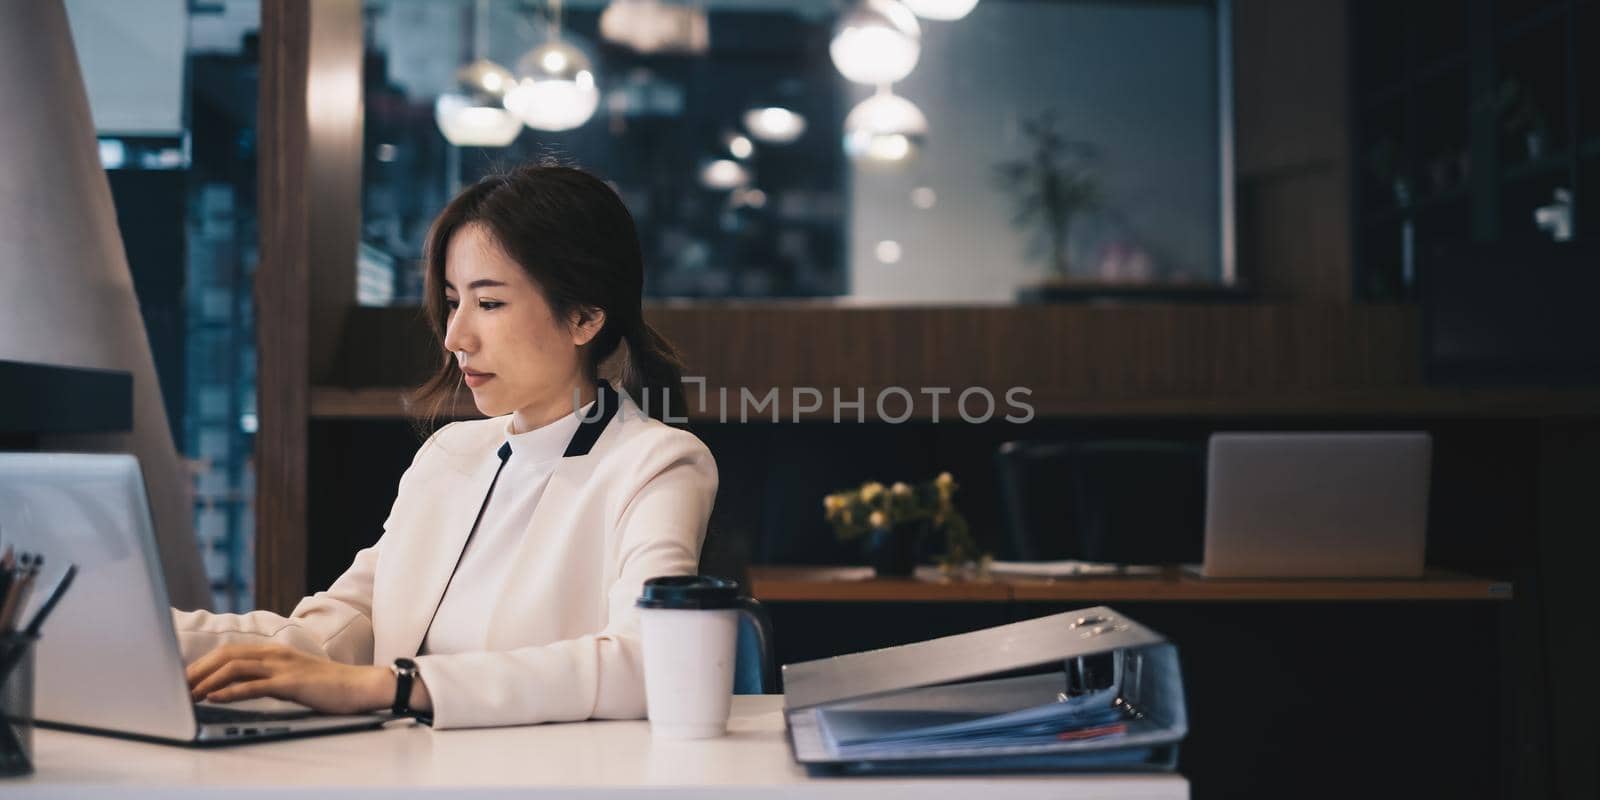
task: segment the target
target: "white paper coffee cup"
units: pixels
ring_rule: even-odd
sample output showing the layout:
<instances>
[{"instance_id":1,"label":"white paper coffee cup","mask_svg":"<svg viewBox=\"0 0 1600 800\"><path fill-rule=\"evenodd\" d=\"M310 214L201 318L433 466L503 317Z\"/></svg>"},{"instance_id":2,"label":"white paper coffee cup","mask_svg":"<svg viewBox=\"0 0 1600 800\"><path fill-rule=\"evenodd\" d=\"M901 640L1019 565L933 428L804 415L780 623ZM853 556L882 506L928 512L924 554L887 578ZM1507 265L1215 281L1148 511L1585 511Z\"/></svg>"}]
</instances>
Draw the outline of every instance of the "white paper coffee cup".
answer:
<instances>
[{"instance_id":1,"label":"white paper coffee cup","mask_svg":"<svg viewBox=\"0 0 1600 800\"><path fill-rule=\"evenodd\" d=\"M641 630L647 710L653 736L678 739L713 738L725 734L732 700L739 617L753 601L739 597L739 585L734 581L704 576L673 576L648 580L637 603Z\"/></svg>"}]
</instances>

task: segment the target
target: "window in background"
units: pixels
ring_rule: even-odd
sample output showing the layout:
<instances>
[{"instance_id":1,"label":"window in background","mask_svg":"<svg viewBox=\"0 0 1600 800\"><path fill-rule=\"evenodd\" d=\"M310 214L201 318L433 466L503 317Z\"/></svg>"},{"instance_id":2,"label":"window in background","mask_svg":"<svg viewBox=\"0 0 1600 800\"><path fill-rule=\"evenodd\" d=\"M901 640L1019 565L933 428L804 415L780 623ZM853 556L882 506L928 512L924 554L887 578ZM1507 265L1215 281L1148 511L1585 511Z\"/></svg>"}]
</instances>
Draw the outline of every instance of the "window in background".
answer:
<instances>
[{"instance_id":1,"label":"window in background","mask_svg":"<svg viewBox=\"0 0 1600 800\"><path fill-rule=\"evenodd\" d=\"M258 86L256 36L259 25L259 0L218 0L202 3L179 0L69 0L67 8L125 247L172 430L193 474L195 533L212 591L212 608L225 612L253 608L253 439L255 431L255 365L253 276L257 261L255 128Z\"/></svg>"},{"instance_id":2,"label":"window in background","mask_svg":"<svg viewBox=\"0 0 1600 800\"><path fill-rule=\"evenodd\" d=\"M862 165L851 174L848 220L851 295L885 301L1004 303L1061 289L1128 286L1161 287L1180 292L1233 283L1231 248L1231 102L1219 89L1231 81L1220 32L1228 29L1227 2L1044 1L983 0L957 21L921 20L921 57L894 92L915 103L928 122L920 154L902 165ZM851 107L867 98L873 89L854 83L844 90Z\"/></svg>"},{"instance_id":3,"label":"window in background","mask_svg":"<svg viewBox=\"0 0 1600 800\"><path fill-rule=\"evenodd\" d=\"M196 477L196 533L203 551L218 611L246 611L254 608L254 497L253 444L257 426L254 276L258 261L256 123L257 119L259 2L253 0L191 4L188 59L189 127L192 157L187 184L187 208L188 398L190 405L185 428L184 451L192 460Z\"/></svg>"},{"instance_id":4,"label":"window in background","mask_svg":"<svg viewBox=\"0 0 1600 800\"><path fill-rule=\"evenodd\" d=\"M1226 0L1152 3L1138 0L917 0L503 0L443 2L368 1L367 122L361 286L365 304L416 303L420 293L420 250L427 225L455 189L498 165L553 156L594 170L613 182L639 223L649 297L792 297L840 295L885 302L1009 302L1042 286L1151 285L1181 290L1231 284L1232 172ZM560 42L579 51L591 83L597 109L569 131L508 128L514 137L507 146L450 146L435 119L435 101L453 92L470 107L455 78L457 68L483 56L524 78L517 61L547 43L555 7L561 8ZM749 112L769 106L796 112L806 123L793 142L763 141ZM538 107L528 98L507 94L503 108ZM843 34L873 29L847 46Z\"/></svg>"},{"instance_id":5,"label":"window in background","mask_svg":"<svg viewBox=\"0 0 1600 800\"><path fill-rule=\"evenodd\" d=\"M421 296L420 252L428 225L456 189L503 165L551 157L592 170L611 181L636 218L644 254L647 296L748 297L837 295L846 291L842 242L845 160L837 135L844 111L827 49L833 21L826 2L661 4L689 16L678 39L669 31L640 49L601 36L602 2L564 4L559 39L587 57L598 95L595 113L572 130L545 131L522 127L509 147L453 147L443 137L434 113L438 95L454 90L456 69L481 54L515 71L519 58L549 38L550 5L499 0L488 4L487 33L475 49L474 20L480 3L382 0L368 3L363 231L358 281L362 304L417 303ZM762 141L745 125L745 112L770 107L783 108L805 120L806 130L790 142Z\"/></svg>"}]
</instances>

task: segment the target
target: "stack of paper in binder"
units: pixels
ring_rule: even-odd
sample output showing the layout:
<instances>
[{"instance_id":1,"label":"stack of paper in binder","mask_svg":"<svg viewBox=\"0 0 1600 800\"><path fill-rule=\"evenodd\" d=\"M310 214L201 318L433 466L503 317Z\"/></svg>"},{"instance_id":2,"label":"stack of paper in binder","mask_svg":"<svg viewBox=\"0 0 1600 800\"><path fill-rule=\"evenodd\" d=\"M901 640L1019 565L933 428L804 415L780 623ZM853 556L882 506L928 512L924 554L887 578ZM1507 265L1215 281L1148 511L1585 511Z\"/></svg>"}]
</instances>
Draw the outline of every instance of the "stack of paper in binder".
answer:
<instances>
[{"instance_id":1,"label":"stack of paper in binder","mask_svg":"<svg viewBox=\"0 0 1600 800\"><path fill-rule=\"evenodd\" d=\"M857 773L900 772L971 772L1025 770L1172 770L1176 765L1178 744L1187 732L1184 692L1175 646L1156 633L1108 607L1097 607L901 646L784 666L785 712L796 760L813 771Z\"/></svg>"}]
</instances>

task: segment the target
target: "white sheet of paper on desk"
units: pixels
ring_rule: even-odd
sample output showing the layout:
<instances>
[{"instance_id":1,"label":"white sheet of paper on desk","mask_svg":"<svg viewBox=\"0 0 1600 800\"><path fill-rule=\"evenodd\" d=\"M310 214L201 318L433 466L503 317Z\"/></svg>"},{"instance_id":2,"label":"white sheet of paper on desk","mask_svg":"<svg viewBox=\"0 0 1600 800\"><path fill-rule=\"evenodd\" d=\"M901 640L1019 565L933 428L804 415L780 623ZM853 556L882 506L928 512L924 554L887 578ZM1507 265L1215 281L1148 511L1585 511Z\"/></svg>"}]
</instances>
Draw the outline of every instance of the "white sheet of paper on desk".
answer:
<instances>
[{"instance_id":1,"label":"white sheet of paper on desk","mask_svg":"<svg viewBox=\"0 0 1600 800\"><path fill-rule=\"evenodd\" d=\"M1029 577L1074 577L1123 574L1130 575L1148 575L1161 574L1160 566L1142 565L1128 565L1070 560L1052 561L991 561L989 568L991 573Z\"/></svg>"}]
</instances>

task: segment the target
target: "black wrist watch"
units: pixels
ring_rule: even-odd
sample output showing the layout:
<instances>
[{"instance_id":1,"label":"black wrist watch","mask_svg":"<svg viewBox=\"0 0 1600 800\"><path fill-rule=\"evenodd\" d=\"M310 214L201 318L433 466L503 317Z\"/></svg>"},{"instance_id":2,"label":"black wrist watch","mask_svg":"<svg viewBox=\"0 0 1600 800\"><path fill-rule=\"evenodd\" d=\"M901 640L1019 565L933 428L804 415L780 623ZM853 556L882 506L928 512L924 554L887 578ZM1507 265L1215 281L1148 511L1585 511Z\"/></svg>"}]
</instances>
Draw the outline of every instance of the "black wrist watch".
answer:
<instances>
[{"instance_id":1,"label":"black wrist watch","mask_svg":"<svg viewBox=\"0 0 1600 800\"><path fill-rule=\"evenodd\" d=\"M395 659L390 668L396 677L396 691L391 710L396 717L411 717L415 715L411 709L409 702L414 681L417 675L417 665L412 659L403 657Z\"/></svg>"}]
</instances>

